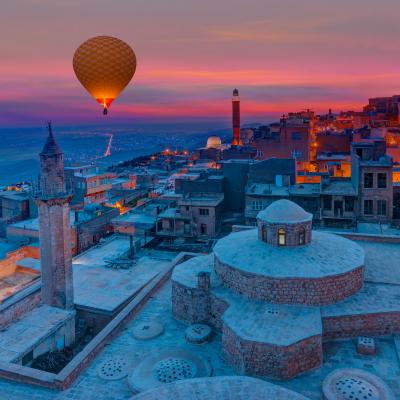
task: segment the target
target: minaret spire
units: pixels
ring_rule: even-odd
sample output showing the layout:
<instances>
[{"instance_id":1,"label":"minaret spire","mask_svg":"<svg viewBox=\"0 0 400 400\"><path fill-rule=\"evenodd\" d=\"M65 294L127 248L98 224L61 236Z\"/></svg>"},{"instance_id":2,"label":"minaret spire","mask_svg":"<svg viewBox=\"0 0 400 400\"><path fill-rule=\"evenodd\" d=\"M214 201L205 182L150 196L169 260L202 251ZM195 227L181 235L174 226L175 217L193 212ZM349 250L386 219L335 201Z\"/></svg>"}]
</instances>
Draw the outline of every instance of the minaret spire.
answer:
<instances>
[{"instance_id":1,"label":"minaret spire","mask_svg":"<svg viewBox=\"0 0 400 400\"><path fill-rule=\"evenodd\" d=\"M235 88L233 91L232 104L232 121L233 135L232 144L233 146L237 146L241 145L240 134L240 102L239 93L238 89Z\"/></svg>"}]
</instances>

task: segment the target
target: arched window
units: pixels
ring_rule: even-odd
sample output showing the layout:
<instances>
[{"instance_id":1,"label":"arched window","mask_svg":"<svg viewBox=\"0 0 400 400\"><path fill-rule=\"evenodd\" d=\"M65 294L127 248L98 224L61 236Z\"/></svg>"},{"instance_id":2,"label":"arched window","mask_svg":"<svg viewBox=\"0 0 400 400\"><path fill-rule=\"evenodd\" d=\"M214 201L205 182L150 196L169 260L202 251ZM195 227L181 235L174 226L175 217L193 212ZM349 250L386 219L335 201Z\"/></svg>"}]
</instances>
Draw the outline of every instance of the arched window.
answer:
<instances>
[{"instance_id":1,"label":"arched window","mask_svg":"<svg viewBox=\"0 0 400 400\"><path fill-rule=\"evenodd\" d=\"M281 246L285 246L286 244L286 231L282 228L281 227L278 231L278 245Z\"/></svg>"},{"instance_id":2,"label":"arched window","mask_svg":"<svg viewBox=\"0 0 400 400\"><path fill-rule=\"evenodd\" d=\"M267 242L267 228L264 224L262 227L262 241Z\"/></svg>"},{"instance_id":3,"label":"arched window","mask_svg":"<svg viewBox=\"0 0 400 400\"><path fill-rule=\"evenodd\" d=\"M305 231L304 227L301 227L299 231L299 245L301 245L305 244Z\"/></svg>"}]
</instances>

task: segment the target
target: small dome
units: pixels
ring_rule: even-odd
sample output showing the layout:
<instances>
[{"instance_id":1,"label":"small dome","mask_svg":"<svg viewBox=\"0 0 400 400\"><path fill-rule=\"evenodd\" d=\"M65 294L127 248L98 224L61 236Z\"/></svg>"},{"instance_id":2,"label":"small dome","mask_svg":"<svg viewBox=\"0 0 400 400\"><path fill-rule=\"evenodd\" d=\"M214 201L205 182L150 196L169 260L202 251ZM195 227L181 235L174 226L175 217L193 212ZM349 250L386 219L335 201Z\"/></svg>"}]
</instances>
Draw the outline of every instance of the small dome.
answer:
<instances>
[{"instance_id":1,"label":"small dome","mask_svg":"<svg viewBox=\"0 0 400 400\"><path fill-rule=\"evenodd\" d=\"M291 201L284 199L280 199L282 200L275 201L264 210L259 212L256 219L271 223L279 223L292 224L304 222L308 222L312 220L312 214L307 212L297 204Z\"/></svg>"},{"instance_id":2,"label":"small dome","mask_svg":"<svg viewBox=\"0 0 400 400\"><path fill-rule=\"evenodd\" d=\"M207 138L207 143L206 147L209 148L220 148L222 144L221 139L220 137L216 136L211 136Z\"/></svg>"}]
</instances>

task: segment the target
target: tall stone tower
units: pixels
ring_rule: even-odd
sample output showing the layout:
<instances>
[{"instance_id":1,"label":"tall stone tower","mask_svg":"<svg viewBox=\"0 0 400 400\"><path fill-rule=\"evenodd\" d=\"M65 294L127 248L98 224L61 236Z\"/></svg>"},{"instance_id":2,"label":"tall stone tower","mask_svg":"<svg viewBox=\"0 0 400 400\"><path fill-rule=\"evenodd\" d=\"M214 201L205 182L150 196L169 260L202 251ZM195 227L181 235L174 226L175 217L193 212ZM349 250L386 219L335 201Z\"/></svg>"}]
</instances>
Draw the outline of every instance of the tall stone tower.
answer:
<instances>
[{"instance_id":1,"label":"tall stone tower","mask_svg":"<svg viewBox=\"0 0 400 400\"><path fill-rule=\"evenodd\" d=\"M237 146L241 145L240 134L240 101L238 88L233 90L232 105L232 112L233 134L232 146Z\"/></svg>"},{"instance_id":2,"label":"tall stone tower","mask_svg":"<svg viewBox=\"0 0 400 400\"><path fill-rule=\"evenodd\" d=\"M71 235L69 214L70 210L69 204L71 197L65 190L63 153L53 137L51 123L48 124L49 133L46 143L40 155L40 167L39 190L36 201L38 207L39 221L42 290L42 302L48 305L65 309L73 309L73 290L71 244Z\"/></svg>"}]
</instances>

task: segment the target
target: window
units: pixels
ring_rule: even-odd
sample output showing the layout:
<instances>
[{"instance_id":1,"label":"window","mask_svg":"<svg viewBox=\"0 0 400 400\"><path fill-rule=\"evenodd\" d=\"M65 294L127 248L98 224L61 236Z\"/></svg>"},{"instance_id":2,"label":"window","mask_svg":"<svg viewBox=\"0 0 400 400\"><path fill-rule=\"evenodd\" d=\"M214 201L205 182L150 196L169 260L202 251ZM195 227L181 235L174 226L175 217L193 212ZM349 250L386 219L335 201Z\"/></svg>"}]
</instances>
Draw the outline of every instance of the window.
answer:
<instances>
[{"instance_id":1,"label":"window","mask_svg":"<svg viewBox=\"0 0 400 400\"><path fill-rule=\"evenodd\" d=\"M364 200L364 215L373 215L373 200Z\"/></svg>"},{"instance_id":2,"label":"window","mask_svg":"<svg viewBox=\"0 0 400 400\"><path fill-rule=\"evenodd\" d=\"M305 229L302 227L301 226L299 233L299 245L301 245L305 244Z\"/></svg>"},{"instance_id":3,"label":"window","mask_svg":"<svg viewBox=\"0 0 400 400\"><path fill-rule=\"evenodd\" d=\"M387 204L386 200L378 200L377 203L377 214L381 216L386 216L387 214Z\"/></svg>"},{"instance_id":4,"label":"window","mask_svg":"<svg viewBox=\"0 0 400 400\"><path fill-rule=\"evenodd\" d=\"M189 211L190 207L189 209L189 206L187 206L185 207L186 211Z\"/></svg>"},{"instance_id":5,"label":"window","mask_svg":"<svg viewBox=\"0 0 400 400\"><path fill-rule=\"evenodd\" d=\"M301 133L299 132L292 132L292 140L301 140Z\"/></svg>"},{"instance_id":6,"label":"window","mask_svg":"<svg viewBox=\"0 0 400 400\"><path fill-rule=\"evenodd\" d=\"M261 200L253 200L252 203L252 210L257 211L263 210L262 209L263 205Z\"/></svg>"},{"instance_id":7,"label":"window","mask_svg":"<svg viewBox=\"0 0 400 400\"><path fill-rule=\"evenodd\" d=\"M323 208L327 210L331 210L332 206L332 196L324 196L323 199Z\"/></svg>"},{"instance_id":8,"label":"window","mask_svg":"<svg viewBox=\"0 0 400 400\"><path fill-rule=\"evenodd\" d=\"M204 208L200 208L199 210L199 214L202 216L208 216L209 214L209 209Z\"/></svg>"},{"instance_id":9,"label":"window","mask_svg":"<svg viewBox=\"0 0 400 400\"><path fill-rule=\"evenodd\" d=\"M364 188L373 188L373 173L364 173Z\"/></svg>"},{"instance_id":10,"label":"window","mask_svg":"<svg viewBox=\"0 0 400 400\"><path fill-rule=\"evenodd\" d=\"M354 199L351 197L345 197L345 210L346 212L350 212L354 211Z\"/></svg>"},{"instance_id":11,"label":"window","mask_svg":"<svg viewBox=\"0 0 400 400\"><path fill-rule=\"evenodd\" d=\"M281 246L285 246L286 244L286 233L284 229L282 228L281 227L278 231L278 245Z\"/></svg>"},{"instance_id":12,"label":"window","mask_svg":"<svg viewBox=\"0 0 400 400\"><path fill-rule=\"evenodd\" d=\"M387 177L386 173L378 173L377 176L377 181L378 188L386 188L387 186Z\"/></svg>"}]
</instances>

